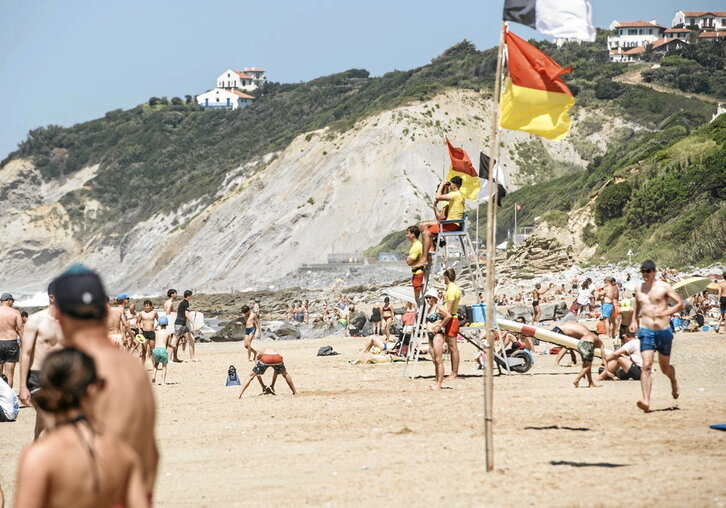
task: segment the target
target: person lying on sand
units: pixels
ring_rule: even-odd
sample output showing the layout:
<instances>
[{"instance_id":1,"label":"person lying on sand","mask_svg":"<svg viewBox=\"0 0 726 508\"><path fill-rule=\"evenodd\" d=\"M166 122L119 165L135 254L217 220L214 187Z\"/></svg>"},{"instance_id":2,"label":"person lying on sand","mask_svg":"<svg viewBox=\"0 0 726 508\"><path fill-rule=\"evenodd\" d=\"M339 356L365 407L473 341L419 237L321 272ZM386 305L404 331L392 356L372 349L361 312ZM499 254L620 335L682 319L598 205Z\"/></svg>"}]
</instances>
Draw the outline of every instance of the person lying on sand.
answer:
<instances>
[{"instance_id":1,"label":"person lying on sand","mask_svg":"<svg viewBox=\"0 0 726 508\"><path fill-rule=\"evenodd\" d=\"M267 348L257 355L257 362L253 369L243 384L238 398L240 398L253 379L257 377L260 381L263 387L263 392L275 395L274 387L278 374L283 376L294 395L298 395L291 377L287 372L282 356L271 348ZM271 384L266 388L261 378L269 367L273 368L274 372Z\"/></svg>"}]
</instances>

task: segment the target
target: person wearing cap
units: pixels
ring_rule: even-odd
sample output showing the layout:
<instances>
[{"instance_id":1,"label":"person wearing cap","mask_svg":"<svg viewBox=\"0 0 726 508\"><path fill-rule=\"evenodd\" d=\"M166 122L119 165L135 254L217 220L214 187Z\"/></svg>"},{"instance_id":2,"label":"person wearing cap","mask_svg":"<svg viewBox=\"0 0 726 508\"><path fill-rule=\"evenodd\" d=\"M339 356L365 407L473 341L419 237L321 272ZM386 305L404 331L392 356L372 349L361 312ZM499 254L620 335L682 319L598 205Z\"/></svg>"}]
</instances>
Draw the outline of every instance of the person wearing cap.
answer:
<instances>
[{"instance_id":1,"label":"person wearing cap","mask_svg":"<svg viewBox=\"0 0 726 508\"><path fill-rule=\"evenodd\" d=\"M52 284L48 286L49 307L31 315L25 325L22 340L20 363L20 383L19 396L22 403L29 406L32 402L32 393L40 388L39 377L46 356L53 351L61 348L63 337L59 322L56 318L54 308L54 290ZM34 436L36 440L45 427L43 415L36 409L36 416Z\"/></svg>"},{"instance_id":2,"label":"person wearing cap","mask_svg":"<svg viewBox=\"0 0 726 508\"><path fill-rule=\"evenodd\" d=\"M459 190L463 182L461 177L455 176L449 182L443 181L439 184L434 203L442 202L444 201L448 203L448 209L446 215L446 221L462 221L464 216L465 208L465 200L462 194ZM423 253L420 261L414 266L427 266L427 257L432 245L432 239L434 235L438 235L440 229L446 232L461 230L462 222L454 222L440 225L437 220L437 224L425 228L421 228ZM444 192L447 186L450 188L449 192Z\"/></svg>"},{"instance_id":3,"label":"person wearing cap","mask_svg":"<svg viewBox=\"0 0 726 508\"><path fill-rule=\"evenodd\" d=\"M655 352L658 351L658 360L662 373L670 379L673 399L679 398L680 391L674 367L670 363L673 335L670 325L670 316L684 309L684 302L668 283L656 279L656 264L651 260L646 260L641 265L640 272L644 282L636 288L634 302L633 319L630 326L630 332L636 333L641 343L641 354L643 362L641 380L642 399L637 402L637 406L646 413L650 411L652 381L652 368ZM670 301L674 302L673 306L668 307Z\"/></svg>"},{"instance_id":4,"label":"person wearing cap","mask_svg":"<svg viewBox=\"0 0 726 508\"><path fill-rule=\"evenodd\" d=\"M15 368L20 359L20 346L18 339L23 335L23 322L19 311L13 308L14 300L13 296L9 293L3 293L0 297L0 373L4 374L8 380L8 384L12 389L14 376Z\"/></svg>"},{"instance_id":5,"label":"person wearing cap","mask_svg":"<svg viewBox=\"0 0 726 508\"><path fill-rule=\"evenodd\" d=\"M108 311L106 291L99 276L81 265L75 265L55 279L53 283L55 294L55 311L63 333L65 345L78 348L93 358L100 378L105 379L105 389L94 399L92 415L103 428L120 438L136 451L141 461L144 484L148 495L152 496L158 465L158 451L155 438L155 402L146 372L137 359L117 349L109 339L106 321Z\"/></svg>"},{"instance_id":6,"label":"person wearing cap","mask_svg":"<svg viewBox=\"0 0 726 508\"><path fill-rule=\"evenodd\" d=\"M155 346L151 352L154 373L151 382L155 383L159 364L163 365L163 376L162 381L165 386L166 382L169 359L168 353L169 339L172 333L167 329L168 319L166 316L158 317L159 330L155 334Z\"/></svg>"}]
</instances>

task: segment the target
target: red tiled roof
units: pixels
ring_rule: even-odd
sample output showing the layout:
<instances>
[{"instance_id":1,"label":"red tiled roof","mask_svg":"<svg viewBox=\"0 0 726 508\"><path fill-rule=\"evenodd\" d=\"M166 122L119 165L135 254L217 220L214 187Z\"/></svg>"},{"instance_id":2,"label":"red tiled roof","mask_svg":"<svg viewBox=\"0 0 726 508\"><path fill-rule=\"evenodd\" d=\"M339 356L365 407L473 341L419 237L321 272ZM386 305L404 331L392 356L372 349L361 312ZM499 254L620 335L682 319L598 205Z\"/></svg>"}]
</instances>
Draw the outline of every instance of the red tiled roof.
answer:
<instances>
[{"instance_id":1,"label":"red tiled roof","mask_svg":"<svg viewBox=\"0 0 726 508\"><path fill-rule=\"evenodd\" d=\"M691 30L683 28L669 28L665 30L665 33L689 33L692 31Z\"/></svg>"},{"instance_id":2,"label":"red tiled roof","mask_svg":"<svg viewBox=\"0 0 726 508\"><path fill-rule=\"evenodd\" d=\"M701 17L707 14L710 14L716 17L726 17L726 12L722 11L713 12L707 11L684 11L683 14L687 17Z\"/></svg>"},{"instance_id":3,"label":"red tiled roof","mask_svg":"<svg viewBox=\"0 0 726 508\"><path fill-rule=\"evenodd\" d=\"M232 71L234 72L242 79L247 79L251 80L254 79L254 78L241 71Z\"/></svg>"},{"instance_id":4,"label":"red tiled roof","mask_svg":"<svg viewBox=\"0 0 726 508\"><path fill-rule=\"evenodd\" d=\"M254 67L252 68L248 68L244 70L247 72L265 72L264 70Z\"/></svg>"},{"instance_id":5,"label":"red tiled roof","mask_svg":"<svg viewBox=\"0 0 726 508\"><path fill-rule=\"evenodd\" d=\"M634 27L665 28L665 27L647 22L638 20L633 22L619 22L614 28L628 28L628 27L632 28Z\"/></svg>"},{"instance_id":6,"label":"red tiled roof","mask_svg":"<svg viewBox=\"0 0 726 508\"><path fill-rule=\"evenodd\" d=\"M238 96L245 99L254 99L256 98L252 96L236 90L234 90L231 92Z\"/></svg>"},{"instance_id":7,"label":"red tiled roof","mask_svg":"<svg viewBox=\"0 0 726 508\"><path fill-rule=\"evenodd\" d=\"M698 38L726 38L726 32L706 31L699 33Z\"/></svg>"},{"instance_id":8,"label":"red tiled roof","mask_svg":"<svg viewBox=\"0 0 726 508\"><path fill-rule=\"evenodd\" d=\"M682 40L674 38L661 38L651 43L652 48L655 49L676 41L680 43L685 43ZM639 47L632 48L628 50L623 52L623 54L630 55L640 54L645 52L645 46L637 46Z\"/></svg>"}]
</instances>

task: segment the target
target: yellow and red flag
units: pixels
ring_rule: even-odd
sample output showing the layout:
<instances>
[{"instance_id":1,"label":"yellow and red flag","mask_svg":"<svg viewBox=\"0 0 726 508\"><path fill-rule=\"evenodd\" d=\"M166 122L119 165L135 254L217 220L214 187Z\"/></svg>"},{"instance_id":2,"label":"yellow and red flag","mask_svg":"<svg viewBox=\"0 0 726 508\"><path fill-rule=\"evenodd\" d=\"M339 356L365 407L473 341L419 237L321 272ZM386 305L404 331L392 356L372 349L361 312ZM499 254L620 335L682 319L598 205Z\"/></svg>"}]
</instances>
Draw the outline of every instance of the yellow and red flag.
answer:
<instances>
[{"instance_id":1,"label":"yellow and red flag","mask_svg":"<svg viewBox=\"0 0 726 508\"><path fill-rule=\"evenodd\" d=\"M446 137L446 141L451 161L451 167L447 176L447 181L454 177L458 176L462 178L462 185L459 190L465 198L473 201L477 199L480 186L478 173L474 167L467 153L461 148L454 147Z\"/></svg>"},{"instance_id":2,"label":"yellow and red flag","mask_svg":"<svg viewBox=\"0 0 726 508\"><path fill-rule=\"evenodd\" d=\"M571 71L571 67L564 69L547 55L508 30L505 34L505 41L508 55L507 62L509 74L505 81L505 89L501 99L500 127L532 133L553 140L562 140L570 130L571 122L568 111L574 104L574 97L560 76Z\"/></svg>"}]
</instances>

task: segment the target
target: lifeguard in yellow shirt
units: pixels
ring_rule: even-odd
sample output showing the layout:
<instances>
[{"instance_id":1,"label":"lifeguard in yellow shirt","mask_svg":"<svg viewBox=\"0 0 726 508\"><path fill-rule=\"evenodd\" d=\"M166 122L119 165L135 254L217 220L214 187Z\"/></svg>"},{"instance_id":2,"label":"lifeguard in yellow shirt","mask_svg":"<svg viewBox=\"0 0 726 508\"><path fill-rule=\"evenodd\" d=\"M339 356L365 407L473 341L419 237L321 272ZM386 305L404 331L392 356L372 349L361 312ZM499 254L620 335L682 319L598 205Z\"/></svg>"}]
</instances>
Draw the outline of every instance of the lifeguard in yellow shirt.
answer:
<instances>
[{"instance_id":1,"label":"lifeguard in yellow shirt","mask_svg":"<svg viewBox=\"0 0 726 508\"><path fill-rule=\"evenodd\" d=\"M457 176L452 178L450 182L442 181L438 187L435 202L448 201L448 211L446 217L446 221L455 220L461 220L464 216L464 206L465 198L459 190L462 184L462 178ZM422 230L423 242L422 241L423 254L416 266L425 266L427 263L427 257L431 248L432 240L432 236L439 234L439 223ZM443 225L443 231L448 232L460 230L462 225L461 223L451 223ZM444 187L450 183L450 192L444 194Z\"/></svg>"},{"instance_id":2,"label":"lifeguard in yellow shirt","mask_svg":"<svg viewBox=\"0 0 726 508\"><path fill-rule=\"evenodd\" d=\"M406 261L407 265L412 266L412 277L411 281L414 291L415 299L418 305L423 284L424 274L425 269L421 266L417 266L423 255L423 251L422 244L419 240L420 230L418 226L410 226L407 230L406 237L412 244Z\"/></svg>"}]
</instances>

